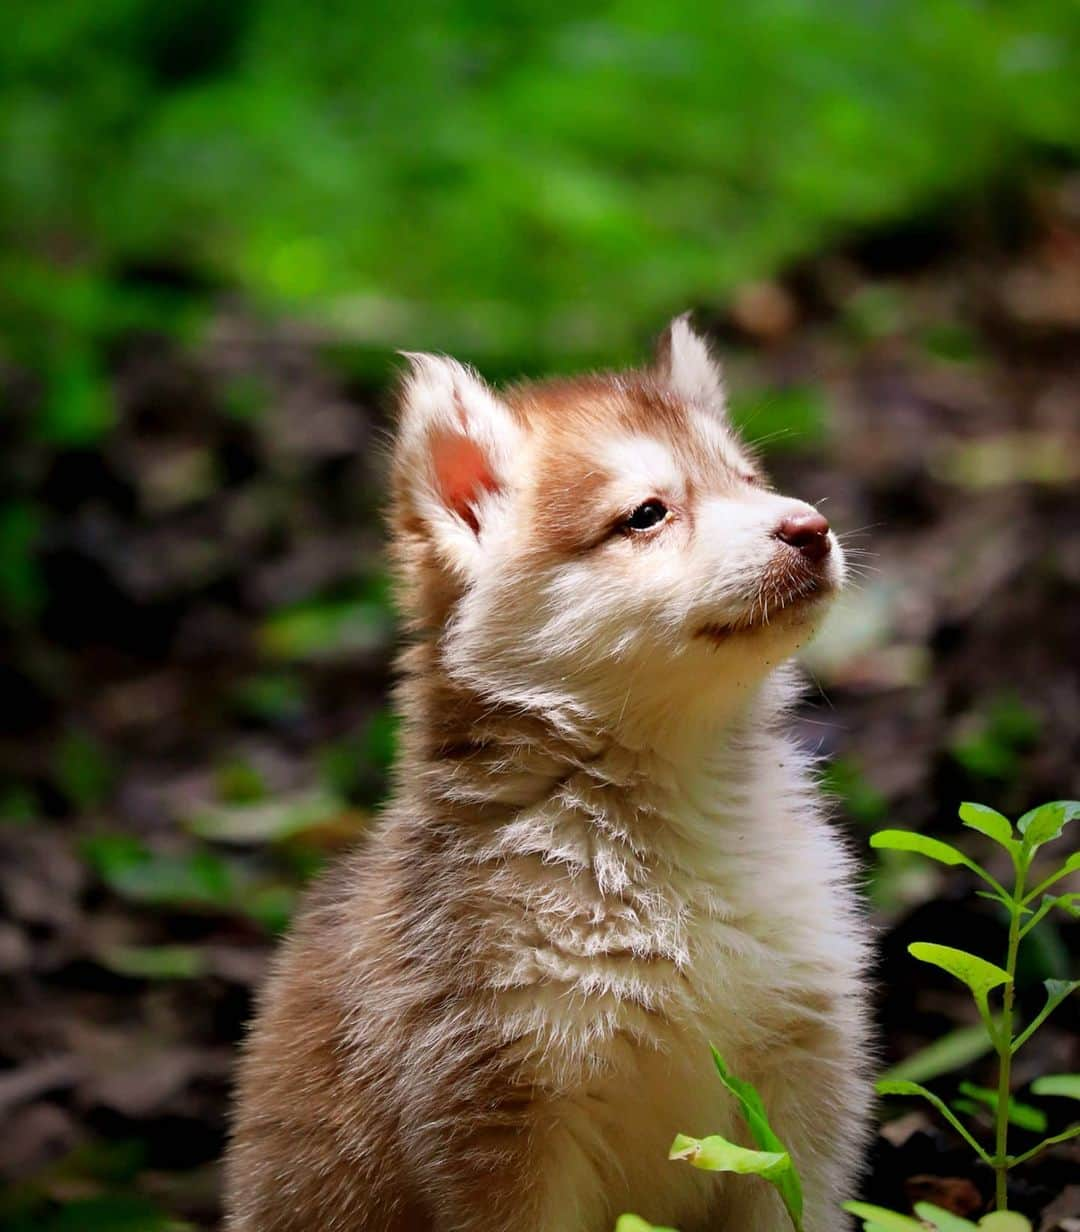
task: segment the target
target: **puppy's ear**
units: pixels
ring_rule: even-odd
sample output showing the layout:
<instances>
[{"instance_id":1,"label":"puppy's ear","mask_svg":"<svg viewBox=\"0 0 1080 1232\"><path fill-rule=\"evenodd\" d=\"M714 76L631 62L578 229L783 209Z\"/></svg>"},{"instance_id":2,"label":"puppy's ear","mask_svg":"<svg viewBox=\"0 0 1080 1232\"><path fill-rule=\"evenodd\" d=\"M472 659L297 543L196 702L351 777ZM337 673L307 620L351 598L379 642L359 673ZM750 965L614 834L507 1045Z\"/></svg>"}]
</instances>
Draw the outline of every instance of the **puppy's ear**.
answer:
<instances>
[{"instance_id":1,"label":"puppy's ear","mask_svg":"<svg viewBox=\"0 0 1080 1232\"><path fill-rule=\"evenodd\" d=\"M725 394L720 366L712 355L706 342L691 328L689 312L673 319L659 339L656 347L655 370L661 381L675 394L683 400L719 413L725 410Z\"/></svg>"},{"instance_id":2,"label":"puppy's ear","mask_svg":"<svg viewBox=\"0 0 1080 1232\"><path fill-rule=\"evenodd\" d=\"M393 478L398 532L427 540L445 566L467 574L477 562L482 539L504 506L512 460L522 441L523 431L510 411L474 372L450 358L403 352L410 365L402 386Z\"/></svg>"}]
</instances>

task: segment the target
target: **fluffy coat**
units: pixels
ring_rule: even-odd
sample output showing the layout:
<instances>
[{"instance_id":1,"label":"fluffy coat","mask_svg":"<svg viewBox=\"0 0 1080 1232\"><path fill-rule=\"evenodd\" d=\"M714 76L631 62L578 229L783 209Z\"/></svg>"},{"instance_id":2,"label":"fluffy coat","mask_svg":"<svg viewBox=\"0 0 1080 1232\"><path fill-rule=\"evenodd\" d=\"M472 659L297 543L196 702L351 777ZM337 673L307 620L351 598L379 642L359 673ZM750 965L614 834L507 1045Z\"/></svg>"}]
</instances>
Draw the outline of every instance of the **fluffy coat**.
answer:
<instances>
[{"instance_id":1,"label":"fluffy coat","mask_svg":"<svg viewBox=\"0 0 1080 1232\"><path fill-rule=\"evenodd\" d=\"M454 360L412 355L395 451L392 538L410 636L398 699L405 737L392 801L371 840L315 890L267 985L242 1063L227 1186L229 1232L608 1232L625 1209L685 1232L783 1232L786 1219L770 1186L755 1178L706 1174L665 1158L675 1132L743 1137L731 1100L711 1071L710 1040L739 1075L755 1083L805 1182L807 1232L831 1232L858 1165L869 1105L864 936L848 854L825 822L807 756L782 730L795 685L783 662L811 633L843 575L841 552L831 533L821 562L778 538L777 525L809 508L770 491L726 421L720 375L706 347L681 317L671 325L650 370L520 387L497 395Z\"/></svg>"}]
</instances>

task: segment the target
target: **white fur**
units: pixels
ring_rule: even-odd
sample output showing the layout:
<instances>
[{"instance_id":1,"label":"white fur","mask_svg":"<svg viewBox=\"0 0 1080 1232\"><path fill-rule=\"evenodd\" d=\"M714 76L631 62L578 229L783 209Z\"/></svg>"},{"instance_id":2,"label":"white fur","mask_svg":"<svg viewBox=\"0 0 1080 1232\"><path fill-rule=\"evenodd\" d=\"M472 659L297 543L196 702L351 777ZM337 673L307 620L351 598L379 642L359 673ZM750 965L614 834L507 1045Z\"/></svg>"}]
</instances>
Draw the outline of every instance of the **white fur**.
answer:
<instances>
[{"instance_id":1,"label":"white fur","mask_svg":"<svg viewBox=\"0 0 1080 1232\"><path fill-rule=\"evenodd\" d=\"M731 1101L712 1072L706 1043L714 1041L735 1071L759 1084L780 1132L794 1151L808 1188L808 1232L829 1232L838 1218L832 1204L849 1193L864 1130L867 1101L863 950L846 853L824 823L804 755L774 729L793 686L776 668L814 631L819 609L796 615L771 610L758 599L763 568L778 548L772 533L783 517L809 507L759 488L724 483L700 496L694 519L676 520L646 545L615 541L598 553L540 564L528 554L529 527L512 501L488 512L483 563L444 637L444 663L453 677L495 702L546 716L582 751L583 763L545 794L547 767L536 776L525 765L491 783L467 778L444 786L448 798L479 804L538 798L479 843L463 839L460 859L470 867L490 867L492 1020L505 1042L537 1060L545 1082L566 1093L559 1124L536 1163L552 1177L532 1230L601 1229L613 1194L654 1221L690 1229L715 1216L717 1184L728 1190L726 1232L778 1232L786 1223L769 1188L746 1178L719 1180L665 1160L673 1126L694 1135L740 1133ZM693 404L692 421L723 474L746 466L723 418L723 384L705 345L682 318L673 323L667 381L675 395ZM659 495L678 505L688 481L667 443L638 435L607 436L596 449L614 475L611 499L624 508ZM750 613L764 626L719 646L693 636L700 624L736 622ZM834 586L843 578L843 556L834 541L829 572ZM810 1034L810 1050L784 1035L793 1021Z\"/></svg>"},{"instance_id":2,"label":"white fur","mask_svg":"<svg viewBox=\"0 0 1080 1232\"><path fill-rule=\"evenodd\" d=\"M597 766L567 781L560 793L498 834L476 858L500 861L491 889L495 902L527 901L528 912L506 914L501 923L505 959L491 975L499 996L492 1006L507 1042L525 1039L544 1055L547 1080L571 1092L555 1145L563 1171L553 1172L546 1229L597 1227L615 1176L623 1206L675 1227L698 1228L715 1210L716 1180L665 1160L673 1126L691 1134L742 1136L732 1102L712 1071L706 1041L714 1042L736 1073L759 1083L773 1118L803 1171L810 1195L807 1228L825 1232L838 1216L824 1205L839 1198L856 1167L867 1091L859 1070L865 1059L847 1051L863 1041L862 949L850 894L848 858L823 823L800 752L780 737L758 734L731 746L719 741L711 761L694 768L640 763L632 786L610 782ZM784 1226L769 1192L749 1180L728 1178L724 1184L757 1213L744 1232L767 1232ZM810 1049L785 1038L790 1021L811 1024ZM819 1054L819 1039L846 1039L844 1046Z\"/></svg>"},{"instance_id":3,"label":"white fur","mask_svg":"<svg viewBox=\"0 0 1080 1232\"><path fill-rule=\"evenodd\" d=\"M672 391L688 403L718 412L723 410L725 402L724 389L720 371L710 352L707 344L691 327L688 313L671 321L668 335L669 347L665 374Z\"/></svg>"},{"instance_id":4,"label":"white fur","mask_svg":"<svg viewBox=\"0 0 1080 1232\"><path fill-rule=\"evenodd\" d=\"M447 560L466 575L473 574L482 562L481 547L469 526L446 507L440 496L434 468L435 460L429 445L432 433L439 430L475 441L486 457L500 488L483 495L475 512L483 525L494 520L497 509L505 502L505 486L513 473L516 457L525 437L508 410L475 372L449 357L402 352L412 365L403 390L398 432L400 453L413 461L411 484L416 505L435 536Z\"/></svg>"},{"instance_id":5,"label":"white fur","mask_svg":"<svg viewBox=\"0 0 1080 1232\"><path fill-rule=\"evenodd\" d=\"M402 1210L403 1189L421 1195L433 1232L607 1232L624 1209L684 1232L784 1232L788 1225L775 1193L759 1179L709 1174L666 1159L674 1132L745 1138L734 1104L714 1073L707 1045L714 1042L736 1074L758 1085L776 1131L792 1152L806 1188L805 1232L835 1232L856 1174L869 1105L864 938L848 855L823 818L808 757L780 729L796 688L785 660L813 633L824 603L811 597L785 603L783 581L802 559L775 537L781 519L809 507L747 482L748 463L723 417L722 380L706 346L680 317L642 404L670 412L666 436L615 413L592 441L615 515L651 498L667 502L670 516L646 535L602 534L586 549L558 553L539 535L529 483L545 443L473 374L450 360L411 356L398 452L399 502L412 523L418 510L442 564L414 542L415 567L429 584L446 566L458 582L437 629L429 628L404 690L407 752L390 810L336 904L304 933L263 1009L271 1025L255 1034L246 1107L231 1170L236 1232L377 1232ZM305 1153L307 1069L289 1073L290 996L319 1002L314 1056L332 1059L344 1103L324 1115L340 1136ZM497 485L478 500L472 525L444 504L429 455L433 432L462 433L482 448ZM280 1202L333 1171L340 1189L294 1219ZM492 1093L493 1060L513 1066L514 1091ZM820 590L842 583L843 559L834 541ZM604 394L619 411L633 384L612 379ZM692 450L670 426L685 422ZM461 1121L471 1107L482 1133ZM283 1073L282 1094L263 1087ZM461 751L437 755L440 739Z\"/></svg>"}]
</instances>

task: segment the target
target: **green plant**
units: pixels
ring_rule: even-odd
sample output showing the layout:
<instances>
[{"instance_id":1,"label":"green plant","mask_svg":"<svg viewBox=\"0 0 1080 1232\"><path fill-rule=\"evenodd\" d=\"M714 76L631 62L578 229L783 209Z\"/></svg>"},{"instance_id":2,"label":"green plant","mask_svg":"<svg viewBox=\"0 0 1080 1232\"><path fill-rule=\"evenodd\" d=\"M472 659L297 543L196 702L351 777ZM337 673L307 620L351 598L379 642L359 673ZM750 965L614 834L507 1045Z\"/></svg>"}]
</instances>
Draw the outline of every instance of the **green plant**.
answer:
<instances>
[{"instance_id":1,"label":"green plant","mask_svg":"<svg viewBox=\"0 0 1080 1232\"><path fill-rule=\"evenodd\" d=\"M995 1173L995 1206L1000 1213L1007 1209L1007 1172L1052 1145L1080 1135L1079 1122L1016 1157L1008 1153L1009 1124L1042 1132L1046 1123L1043 1113L1011 1099L1012 1059L1056 1008L1080 985L1080 981L1046 980L1046 1004L1027 1027L1014 1033L1015 979L1020 942L1056 907L1076 915L1080 895L1070 892L1046 893L1069 873L1080 870L1080 852L1076 852L1030 889L1033 862L1040 847L1060 837L1066 825L1080 816L1080 801L1056 801L1033 809L1020 818L1015 828L1005 816L986 806L965 802L959 810L963 824L995 842L1007 852L1015 874L1009 890L979 864L952 845L910 831L884 830L870 838L873 848L915 852L946 865L968 867L990 888L979 893L1000 905L1006 912L1009 925L1004 967L957 948L924 942L913 943L908 949L914 958L940 968L969 987L987 1034L999 1059L997 1088L992 1092L968 1084L960 1089L967 1098L950 1107L942 1099L913 1080L889 1078L877 1084L881 1094L918 1096L929 1101ZM990 1107L994 1124L994 1146L991 1153L982 1146L957 1114L978 1111L980 1105ZM1068 1080L1050 1090L1035 1083L1034 1092L1076 1094ZM1000 988L1001 1008L997 1015L991 1008L991 994ZM870 1223L866 1227L918 1227L916 1223ZM998 1222L1003 1232L1011 1225Z\"/></svg>"},{"instance_id":2,"label":"green plant","mask_svg":"<svg viewBox=\"0 0 1080 1232\"><path fill-rule=\"evenodd\" d=\"M860 1218L864 1232L926 1232L930 1227L937 1232L968 1232L1031 1232L1031 1224L1026 1218L1014 1212L998 1211L986 1215L976 1224L945 1210L924 1202L914 1205L918 1219L866 1203L852 1202L844 1205L844 1209Z\"/></svg>"},{"instance_id":3,"label":"green plant","mask_svg":"<svg viewBox=\"0 0 1080 1232\"><path fill-rule=\"evenodd\" d=\"M751 1137L757 1149L750 1149L731 1142L719 1134L700 1139L677 1133L669 1152L669 1160L686 1162L701 1170L759 1176L776 1186L796 1232L802 1232L803 1198L801 1182L792 1157L770 1125L761 1096L753 1085L734 1076L715 1046L710 1045L714 1064L723 1084L737 1101ZM655 1228L636 1215L622 1215L616 1226L616 1232L672 1232L668 1229Z\"/></svg>"},{"instance_id":4,"label":"green plant","mask_svg":"<svg viewBox=\"0 0 1080 1232\"><path fill-rule=\"evenodd\" d=\"M1011 1098L1011 1059L1080 982L1047 980L1045 1007L1026 1028L1013 1035L1014 986L1019 944L1054 907L1077 915L1078 893L1045 893L1070 873L1080 870L1080 852L1074 852L1054 871L1028 890L1035 855L1043 845L1059 838L1068 823L1080 817L1080 801L1056 801L1027 812L1014 827L1005 816L983 805L965 802L959 810L964 825L995 841L1008 852L1014 869L1013 888L1009 890L963 852L950 844L912 832L885 829L870 838L873 848L920 853L943 864L970 868L991 888L982 894L1005 907L1010 925L1004 969L962 950L919 941L908 947L914 957L944 970L967 985L977 1004L990 1047L1000 1056L996 1090L961 1083L962 1098L951 1109L941 1098L897 1071L877 1084L880 1094L917 1095L931 1102L996 1174L995 1210L976 1224L928 1203L915 1204L917 1218L861 1202L846 1203L843 1209L859 1217L866 1232L1032 1232L1028 1219L1005 1208L1007 1171L1055 1144L1080 1135L1079 1122L1016 1157L1006 1151L1009 1124L1042 1133L1047 1126L1044 1112ZM725 1087L737 1099L756 1149L743 1148L717 1134L701 1139L676 1134L668 1157L703 1169L761 1176L778 1188L795 1232L802 1230L803 1194L796 1164L769 1123L761 1097L753 1086L733 1076L716 1047L712 1047L713 1061ZM931 1058L928 1051L911 1071L927 1077L982 1055L968 1030L947 1037ZM1044 1076L1031 1084L1032 1094L1080 1099L1080 1074ZM984 1149L956 1114L978 1112L988 1106L994 1114L995 1146L992 1154ZM650 1224L637 1215L626 1214L619 1218L615 1232L673 1232ZM991 1009L990 993L1003 988L1001 1011Z\"/></svg>"},{"instance_id":5,"label":"green plant","mask_svg":"<svg viewBox=\"0 0 1080 1232\"><path fill-rule=\"evenodd\" d=\"M801 1232L803 1204L801 1182L793 1160L770 1125L760 1095L751 1084L733 1077L718 1051L712 1047L713 1060L724 1084L737 1099L757 1150L745 1149L716 1134L699 1140L678 1133L669 1152L669 1159L686 1161L702 1169L763 1176L778 1188L795 1232ZM986 1215L977 1225L929 1203L917 1203L915 1209L918 1219L867 1203L849 1202L842 1208L861 1219L864 1232L990 1232L1031 1232L1030 1221L1015 1212L999 1211ZM1039 1080L1046 1085L1043 1093L1080 1096L1080 1075L1065 1075ZM675 1232L671 1229L653 1225L635 1214L623 1214L617 1222L615 1232Z\"/></svg>"}]
</instances>

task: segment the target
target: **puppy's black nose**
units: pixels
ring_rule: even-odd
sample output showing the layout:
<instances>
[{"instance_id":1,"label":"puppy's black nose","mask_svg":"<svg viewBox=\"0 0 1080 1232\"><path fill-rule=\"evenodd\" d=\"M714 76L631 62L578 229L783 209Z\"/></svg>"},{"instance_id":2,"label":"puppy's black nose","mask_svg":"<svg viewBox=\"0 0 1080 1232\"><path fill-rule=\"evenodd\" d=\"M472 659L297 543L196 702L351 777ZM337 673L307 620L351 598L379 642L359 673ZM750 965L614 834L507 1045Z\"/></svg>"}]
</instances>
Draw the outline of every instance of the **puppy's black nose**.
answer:
<instances>
[{"instance_id":1,"label":"puppy's black nose","mask_svg":"<svg viewBox=\"0 0 1080 1232\"><path fill-rule=\"evenodd\" d=\"M778 526L774 533L775 537L795 548L810 561L819 562L830 553L829 524L826 518L816 511L808 511L786 517Z\"/></svg>"}]
</instances>

